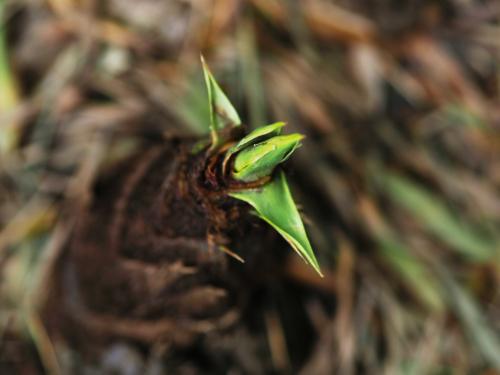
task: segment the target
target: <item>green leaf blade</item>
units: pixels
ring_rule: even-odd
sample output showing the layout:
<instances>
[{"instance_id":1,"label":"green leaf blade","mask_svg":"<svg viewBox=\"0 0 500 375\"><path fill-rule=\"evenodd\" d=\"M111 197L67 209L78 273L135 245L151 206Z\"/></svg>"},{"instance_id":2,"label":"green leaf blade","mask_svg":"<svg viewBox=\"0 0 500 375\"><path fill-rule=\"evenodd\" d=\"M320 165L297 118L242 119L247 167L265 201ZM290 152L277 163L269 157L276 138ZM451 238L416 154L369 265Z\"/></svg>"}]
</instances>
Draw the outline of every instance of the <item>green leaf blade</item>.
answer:
<instances>
[{"instance_id":1,"label":"green leaf blade","mask_svg":"<svg viewBox=\"0 0 500 375\"><path fill-rule=\"evenodd\" d=\"M220 87L211 73L203 57L201 57L205 81L207 87L210 115L210 121L209 125L212 138L212 148L216 147L222 142L219 138L219 132L228 127L235 127L241 125L241 120L236 110Z\"/></svg>"},{"instance_id":2,"label":"green leaf blade","mask_svg":"<svg viewBox=\"0 0 500 375\"><path fill-rule=\"evenodd\" d=\"M243 181L254 181L260 178L271 175L274 169L281 163L287 160L292 153L300 146L300 141L305 137L299 134L289 134L291 135L276 136L260 143L244 149L236 156L234 164L234 169L232 174L233 178Z\"/></svg>"},{"instance_id":3,"label":"green leaf blade","mask_svg":"<svg viewBox=\"0 0 500 375\"><path fill-rule=\"evenodd\" d=\"M256 129L249 134L243 138L234 146L229 149L227 153L227 157L228 157L248 146L255 144L270 138L276 136L280 135L282 127L286 126L284 122L277 122L272 124L260 127Z\"/></svg>"},{"instance_id":4,"label":"green leaf blade","mask_svg":"<svg viewBox=\"0 0 500 375\"><path fill-rule=\"evenodd\" d=\"M272 124L260 127L254 130L243 138L235 145L229 149L226 153L223 163L223 168L225 172L227 165L230 158L235 154L247 147L276 136L280 135L282 127L285 126L285 122L277 122Z\"/></svg>"},{"instance_id":5,"label":"green leaf blade","mask_svg":"<svg viewBox=\"0 0 500 375\"><path fill-rule=\"evenodd\" d=\"M272 226L292 247L304 260L305 262L310 264L320 276L323 276L309 241L302 221L300 215L291 195L284 173L281 170L269 183L258 189L245 190L231 193L229 195L250 204L256 211L259 217Z\"/></svg>"}]
</instances>

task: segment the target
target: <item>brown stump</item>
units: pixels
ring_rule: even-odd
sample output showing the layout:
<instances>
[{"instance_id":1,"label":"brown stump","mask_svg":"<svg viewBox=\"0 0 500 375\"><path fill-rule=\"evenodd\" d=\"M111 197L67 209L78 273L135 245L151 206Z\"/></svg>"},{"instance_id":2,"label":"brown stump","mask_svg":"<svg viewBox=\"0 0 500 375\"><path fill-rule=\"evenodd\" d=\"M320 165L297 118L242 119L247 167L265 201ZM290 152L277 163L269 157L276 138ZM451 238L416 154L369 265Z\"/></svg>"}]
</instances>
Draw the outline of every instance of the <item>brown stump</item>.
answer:
<instances>
[{"instance_id":1,"label":"brown stump","mask_svg":"<svg viewBox=\"0 0 500 375\"><path fill-rule=\"evenodd\" d=\"M126 339L145 344L152 344L161 341L177 347L186 347L202 334L231 327L236 322L245 303L245 297L252 286L261 276L275 273L272 269L275 265L273 249L277 236L250 214L246 205L227 196L217 177L217 160L209 159L205 153L191 154L193 140L169 140L160 145L148 145L140 154L121 164L96 184L94 197L89 209L79 213L76 227L64 254L58 262L50 297L44 315L51 335L62 337L72 345L87 349L97 349L98 343L108 343L118 339ZM218 245L226 245L246 260L245 264L240 263L219 249Z\"/></svg>"}]
</instances>

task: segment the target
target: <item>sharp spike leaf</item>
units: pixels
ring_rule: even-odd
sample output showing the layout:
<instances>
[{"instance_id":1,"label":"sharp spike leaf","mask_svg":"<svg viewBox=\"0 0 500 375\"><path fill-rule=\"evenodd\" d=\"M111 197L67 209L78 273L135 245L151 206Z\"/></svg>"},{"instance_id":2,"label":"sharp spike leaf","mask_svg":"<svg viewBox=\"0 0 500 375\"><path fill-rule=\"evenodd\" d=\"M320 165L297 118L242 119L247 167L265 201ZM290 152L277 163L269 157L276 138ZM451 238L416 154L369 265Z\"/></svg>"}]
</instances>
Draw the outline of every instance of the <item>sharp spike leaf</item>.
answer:
<instances>
[{"instance_id":1,"label":"sharp spike leaf","mask_svg":"<svg viewBox=\"0 0 500 375\"><path fill-rule=\"evenodd\" d=\"M236 155L234 165L234 169L232 174L233 178L242 181L254 181L263 177L271 175L276 166L288 159L288 158L299 145L304 136L300 134L292 134L290 135L276 136L260 143L244 149Z\"/></svg>"},{"instance_id":2,"label":"sharp spike leaf","mask_svg":"<svg viewBox=\"0 0 500 375\"><path fill-rule=\"evenodd\" d=\"M230 193L232 197L243 201L251 205L256 211L259 217L272 226L292 247L299 255L317 271L320 276L323 276L318 263L308 239L304 226L297 208L290 192L284 173L281 170L272 180L261 188L241 191Z\"/></svg>"},{"instance_id":3,"label":"sharp spike leaf","mask_svg":"<svg viewBox=\"0 0 500 375\"><path fill-rule=\"evenodd\" d=\"M210 123L209 125L211 133L212 142L211 149L215 148L224 141L219 139L219 132L227 127L235 127L241 125L241 121L237 112L212 75L202 55L201 59L208 96L210 115Z\"/></svg>"}]
</instances>

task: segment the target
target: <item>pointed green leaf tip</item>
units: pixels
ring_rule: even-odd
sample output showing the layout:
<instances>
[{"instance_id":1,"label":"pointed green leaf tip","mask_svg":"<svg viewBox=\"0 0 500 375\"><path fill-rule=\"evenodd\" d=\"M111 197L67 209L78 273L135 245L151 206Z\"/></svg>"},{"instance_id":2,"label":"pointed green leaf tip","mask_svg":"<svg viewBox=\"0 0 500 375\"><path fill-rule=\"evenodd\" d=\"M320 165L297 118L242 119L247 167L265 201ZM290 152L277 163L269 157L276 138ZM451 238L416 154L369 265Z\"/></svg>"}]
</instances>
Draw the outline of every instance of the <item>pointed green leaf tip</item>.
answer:
<instances>
[{"instance_id":1,"label":"pointed green leaf tip","mask_svg":"<svg viewBox=\"0 0 500 375\"><path fill-rule=\"evenodd\" d=\"M279 122L260 127L256 129L249 134L243 138L234 146L230 148L226 154L226 160L232 155L241 150L245 147L259 142L280 134L282 128L286 124L283 122Z\"/></svg>"},{"instance_id":2,"label":"pointed green leaf tip","mask_svg":"<svg viewBox=\"0 0 500 375\"><path fill-rule=\"evenodd\" d=\"M229 149L226 153L223 163L223 168L225 172L226 170L228 161L232 156L246 147L280 134L281 132L281 128L286 124L283 122L278 122L269 125L263 126L259 128L254 130L249 134L243 138L235 145Z\"/></svg>"},{"instance_id":3,"label":"pointed green leaf tip","mask_svg":"<svg viewBox=\"0 0 500 375\"><path fill-rule=\"evenodd\" d=\"M210 116L210 127L212 142L211 148L213 149L217 147L220 143L224 141L219 139L219 132L227 127L241 125L241 121L237 112L212 75L202 55L201 59L208 96Z\"/></svg>"},{"instance_id":4,"label":"pointed green leaf tip","mask_svg":"<svg viewBox=\"0 0 500 375\"><path fill-rule=\"evenodd\" d=\"M245 148L237 154L234 163L232 176L236 179L247 182L254 181L263 177L271 175L275 167L286 160L300 144L300 140L304 138L301 134L293 134L289 135L276 136L250 147Z\"/></svg>"},{"instance_id":5,"label":"pointed green leaf tip","mask_svg":"<svg viewBox=\"0 0 500 375\"><path fill-rule=\"evenodd\" d=\"M248 203L254 207L259 217L265 221L281 234L298 254L317 271L320 276L323 276L316 258L307 237L304 226L290 192L284 173L281 170L269 183L258 189L254 189L246 190L230 193L232 197L239 199Z\"/></svg>"}]
</instances>

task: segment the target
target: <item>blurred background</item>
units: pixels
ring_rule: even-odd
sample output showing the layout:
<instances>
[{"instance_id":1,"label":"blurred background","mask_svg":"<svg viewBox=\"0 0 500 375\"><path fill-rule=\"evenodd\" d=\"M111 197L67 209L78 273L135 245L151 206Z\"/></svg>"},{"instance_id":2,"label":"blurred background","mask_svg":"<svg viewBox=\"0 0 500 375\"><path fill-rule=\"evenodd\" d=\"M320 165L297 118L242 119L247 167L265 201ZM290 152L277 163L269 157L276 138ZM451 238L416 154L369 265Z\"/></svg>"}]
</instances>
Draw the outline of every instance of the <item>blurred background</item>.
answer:
<instances>
[{"instance_id":1,"label":"blurred background","mask_svg":"<svg viewBox=\"0 0 500 375\"><path fill-rule=\"evenodd\" d=\"M420 374L500 374L500 64L500 2L496 0L302 0L0 0L0 369L15 361L19 374L56 373L60 362L71 357L50 339L37 312L47 278L72 225L63 212L89 198L89 188L103 167L135 151L138 138L164 132L171 134L207 134L207 101L200 63L200 52L250 128L281 120L289 123L286 131L307 134L303 145L288 165L291 187L307 221L308 231L326 277L321 281L292 254L286 264L287 276L295 286L264 314L264 339L258 342L268 365L254 368L256 373L345 374L357 373ZM128 367L144 369L148 362L131 347L121 348ZM110 356L93 373L116 370ZM295 317L308 324L305 334L295 330Z\"/></svg>"}]
</instances>

